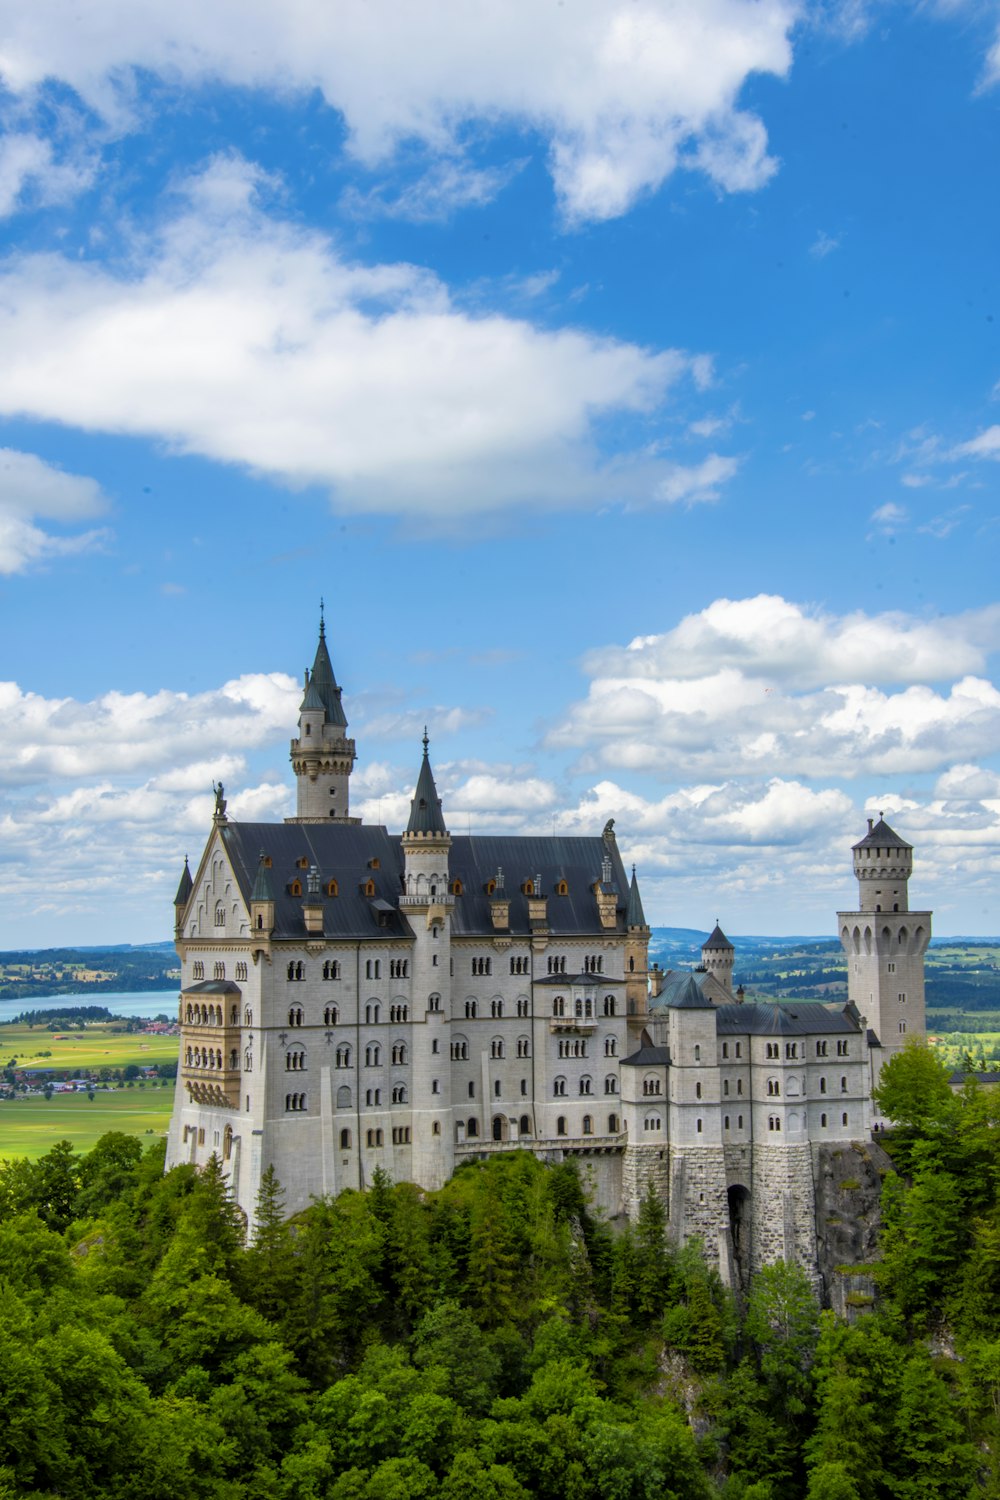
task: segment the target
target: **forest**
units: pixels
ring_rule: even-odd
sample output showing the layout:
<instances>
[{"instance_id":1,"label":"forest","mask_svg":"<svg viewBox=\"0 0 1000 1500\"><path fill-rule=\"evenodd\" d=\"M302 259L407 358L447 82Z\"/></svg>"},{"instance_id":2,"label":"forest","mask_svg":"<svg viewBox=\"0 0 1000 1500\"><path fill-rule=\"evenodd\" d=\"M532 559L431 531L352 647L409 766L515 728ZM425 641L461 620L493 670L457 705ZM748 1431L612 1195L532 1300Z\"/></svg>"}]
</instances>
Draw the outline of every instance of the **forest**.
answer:
<instances>
[{"instance_id":1,"label":"forest","mask_svg":"<svg viewBox=\"0 0 1000 1500\"><path fill-rule=\"evenodd\" d=\"M956 1097L931 1050L916 1045L883 1074L882 1107L898 1124L885 1138L896 1170L886 1175L877 1304L848 1325L818 1307L803 1271L782 1263L758 1273L746 1298L733 1296L707 1268L698 1244L670 1246L661 1202L649 1195L634 1227L612 1227L591 1210L573 1164L546 1166L520 1152L465 1166L438 1193L376 1175L367 1194L348 1192L284 1221L281 1184L266 1172L251 1245L218 1163L163 1172L163 1149L111 1132L83 1156L62 1141L34 1163L13 1159L0 1167L0 1497L106 1497L111 1500L575 1500L951 1500L1000 1495L1000 1197L1000 1091L970 1086Z\"/></svg>"}]
</instances>

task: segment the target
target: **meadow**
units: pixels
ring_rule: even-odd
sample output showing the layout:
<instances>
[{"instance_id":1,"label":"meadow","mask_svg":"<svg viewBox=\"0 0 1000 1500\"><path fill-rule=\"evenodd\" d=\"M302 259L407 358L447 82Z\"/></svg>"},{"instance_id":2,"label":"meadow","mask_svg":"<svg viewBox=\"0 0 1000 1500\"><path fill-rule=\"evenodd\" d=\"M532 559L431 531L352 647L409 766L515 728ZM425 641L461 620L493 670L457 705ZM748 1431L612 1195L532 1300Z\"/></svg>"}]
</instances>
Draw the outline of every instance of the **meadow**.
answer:
<instances>
[{"instance_id":1,"label":"meadow","mask_svg":"<svg viewBox=\"0 0 1000 1500\"><path fill-rule=\"evenodd\" d=\"M138 1066L177 1062L179 1037L125 1033L119 1021L89 1023L83 1031L68 1027L53 1033L42 1026L31 1027L22 1023L0 1023L0 1068L8 1066L15 1057L19 1067L53 1068L57 1072Z\"/></svg>"},{"instance_id":2,"label":"meadow","mask_svg":"<svg viewBox=\"0 0 1000 1500\"><path fill-rule=\"evenodd\" d=\"M44 1155L59 1140L68 1139L76 1152L87 1152L108 1131L119 1131L139 1137L145 1143L166 1135L174 1094L173 1084L162 1086L148 1082L144 1086L124 1087L106 1092L97 1090L92 1101L86 1093L56 1094L48 1099L41 1095L0 1101L0 1160L21 1157L34 1161Z\"/></svg>"}]
</instances>

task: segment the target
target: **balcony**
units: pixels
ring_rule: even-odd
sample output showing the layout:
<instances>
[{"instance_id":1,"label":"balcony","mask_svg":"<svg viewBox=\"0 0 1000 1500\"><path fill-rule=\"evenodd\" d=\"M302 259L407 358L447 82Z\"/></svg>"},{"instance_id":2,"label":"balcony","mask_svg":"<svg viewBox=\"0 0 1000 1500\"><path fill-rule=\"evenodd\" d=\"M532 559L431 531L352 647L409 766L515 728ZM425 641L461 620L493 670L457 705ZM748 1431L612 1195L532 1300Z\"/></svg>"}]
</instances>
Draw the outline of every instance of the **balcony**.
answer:
<instances>
[{"instance_id":1,"label":"balcony","mask_svg":"<svg viewBox=\"0 0 1000 1500\"><path fill-rule=\"evenodd\" d=\"M549 1021L550 1034L564 1034L587 1035L593 1034L598 1028L598 1018L592 1017L565 1016L567 1017L552 1017Z\"/></svg>"},{"instance_id":2,"label":"balcony","mask_svg":"<svg viewBox=\"0 0 1000 1500\"><path fill-rule=\"evenodd\" d=\"M535 1153L544 1152L557 1152L573 1154L616 1154L624 1149L628 1141L627 1131L614 1135L593 1135L574 1137L537 1137L526 1135L514 1140L496 1141L489 1139L466 1141L454 1144L455 1160L468 1160L484 1156L520 1150L529 1150Z\"/></svg>"}]
</instances>

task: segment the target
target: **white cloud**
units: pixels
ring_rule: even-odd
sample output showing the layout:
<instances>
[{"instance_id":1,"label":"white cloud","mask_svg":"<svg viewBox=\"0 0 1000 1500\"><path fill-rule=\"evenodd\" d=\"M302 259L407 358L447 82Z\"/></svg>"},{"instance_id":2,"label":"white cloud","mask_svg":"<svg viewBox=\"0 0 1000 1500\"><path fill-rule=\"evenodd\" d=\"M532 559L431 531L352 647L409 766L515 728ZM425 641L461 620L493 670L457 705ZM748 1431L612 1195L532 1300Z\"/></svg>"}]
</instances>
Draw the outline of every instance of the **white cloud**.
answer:
<instances>
[{"instance_id":1,"label":"white cloud","mask_svg":"<svg viewBox=\"0 0 1000 1500\"><path fill-rule=\"evenodd\" d=\"M683 781L716 777L775 775L849 779L862 775L935 772L958 756L970 759L991 753L1000 732L1000 692L981 675L989 655L1000 643L1000 607L930 622L899 615L830 617L769 595L746 600L720 600L663 635L637 638L628 647L592 652L585 664L593 676L588 693L549 734L550 746L579 750L583 770L611 767ZM944 692L925 685L941 679L952 685ZM879 684L910 684L897 691L883 691Z\"/></svg>"},{"instance_id":2,"label":"white cloud","mask_svg":"<svg viewBox=\"0 0 1000 1500\"><path fill-rule=\"evenodd\" d=\"M159 436L178 450L243 465L293 484L329 484L339 507L388 513L463 517L516 504L585 505L617 499L711 499L738 461L714 454L689 470L637 450L601 457L594 425L607 415L645 420L658 411L675 382L688 377L701 389L711 378L711 359L674 350L658 352L573 329L549 331L520 319L460 311L435 275L407 263L366 266L341 260L322 236L265 215L256 201L269 182L253 164L229 156L216 160L186 188L179 214L120 271L55 255L26 256L0 270L0 410L98 431Z\"/></svg>"},{"instance_id":3,"label":"white cloud","mask_svg":"<svg viewBox=\"0 0 1000 1500\"><path fill-rule=\"evenodd\" d=\"M758 188L775 171L761 120L737 107L740 90L754 72L785 76L791 65L790 33L800 10L794 0L655 0L576 0L572 6L538 6L534 0L508 0L504 5L471 7L462 0L441 0L427 8L400 0L344 0L326 7L304 0L217 0L209 7L192 0L95 0L81 9L67 0L33 0L32 4L7 8L0 74L8 89L24 96L47 80L60 80L107 118L124 124L136 107L137 70L149 70L169 86L223 83L285 93L318 91L346 120L351 151L367 165L383 164L404 141L418 139L432 151L452 155L469 125L480 122L533 129L546 138L557 194L569 219L608 218L624 211L643 193L655 189L681 164L705 172L724 191Z\"/></svg>"},{"instance_id":4,"label":"white cloud","mask_svg":"<svg viewBox=\"0 0 1000 1500\"><path fill-rule=\"evenodd\" d=\"M974 438L958 445L952 451L952 457L962 457L985 458L1000 462L1000 424L993 424Z\"/></svg>"},{"instance_id":5,"label":"white cloud","mask_svg":"<svg viewBox=\"0 0 1000 1500\"><path fill-rule=\"evenodd\" d=\"M824 259L840 247L840 239L829 235L822 230L817 232L816 237L809 247L809 252L814 258Z\"/></svg>"},{"instance_id":6,"label":"white cloud","mask_svg":"<svg viewBox=\"0 0 1000 1500\"><path fill-rule=\"evenodd\" d=\"M528 162L520 158L501 167L476 169L461 160L447 160L437 163L415 181L394 192L381 185L364 193L356 188L348 189L342 197L342 207L360 218L397 218L419 223L444 221L462 208L483 206L495 199Z\"/></svg>"},{"instance_id":7,"label":"white cloud","mask_svg":"<svg viewBox=\"0 0 1000 1500\"><path fill-rule=\"evenodd\" d=\"M301 688L293 678L276 673L243 675L215 690L193 695L162 690L154 694L109 692L86 704L72 699L50 699L22 690L14 682L0 683L0 785L21 786L68 779L116 776L133 777L153 769L168 777L166 790L189 789L193 763L210 777L243 765L218 748L234 740L251 749L289 732L297 719Z\"/></svg>"},{"instance_id":8,"label":"white cloud","mask_svg":"<svg viewBox=\"0 0 1000 1500\"><path fill-rule=\"evenodd\" d=\"M906 508L894 502L888 502L875 509L870 518L870 522L880 534L892 536L909 522L909 515Z\"/></svg>"},{"instance_id":9,"label":"white cloud","mask_svg":"<svg viewBox=\"0 0 1000 1500\"><path fill-rule=\"evenodd\" d=\"M110 533L102 529L63 535L50 532L38 525L38 520L68 524L102 514L107 509L107 501L96 481L88 477L68 473L43 461L35 455L0 447L0 574L13 574L51 558L91 549L105 541Z\"/></svg>"},{"instance_id":10,"label":"white cloud","mask_svg":"<svg viewBox=\"0 0 1000 1500\"><path fill-rule=\"evenodd\" d=\"M57 160L51 142L31 131L10 131L0 137L0 219L10 215L30 202L48 206L66 201L91 184L96 170L95 163L79 154L62 161Z\"/></svg>"}]
</instances>

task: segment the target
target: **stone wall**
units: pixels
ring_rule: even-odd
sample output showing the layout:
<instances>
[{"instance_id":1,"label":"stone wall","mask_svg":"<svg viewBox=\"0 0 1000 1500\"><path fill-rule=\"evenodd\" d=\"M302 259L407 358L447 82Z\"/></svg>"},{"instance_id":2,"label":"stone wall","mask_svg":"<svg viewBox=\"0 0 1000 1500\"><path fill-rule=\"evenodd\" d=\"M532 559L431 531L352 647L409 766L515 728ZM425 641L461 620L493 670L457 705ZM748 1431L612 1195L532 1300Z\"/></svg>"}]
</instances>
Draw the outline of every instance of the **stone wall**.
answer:
<instances>
[{"instance_id":1,"label":"stone wall","mask_svg":"<svg viewBox=\"0 0 1000 1500\"><path fill-rule=\"evenodd\" d=\"M651 1188L665 1203L669 1205L670 1171L668 1150L665 1145L629 1144L625 1150L622 1162L621 1189L621 1201L622 1211L633 1223L638 1215L640 1203Z\"/></svg>"},{"instance_id":2,"label":"stone wall","mask_svg":"<svg viewBox=\"0 0 1000 1500\"><path fill-rule=\"evenodd\" d=\"M751 1274L770 1262L782 1259L800 1264L818 1291L820 1280L816 1258L817 1239L812 1149L808 1144L792 1146L757 1146L753 1148Z\"/></svg>"}]
</instances>

